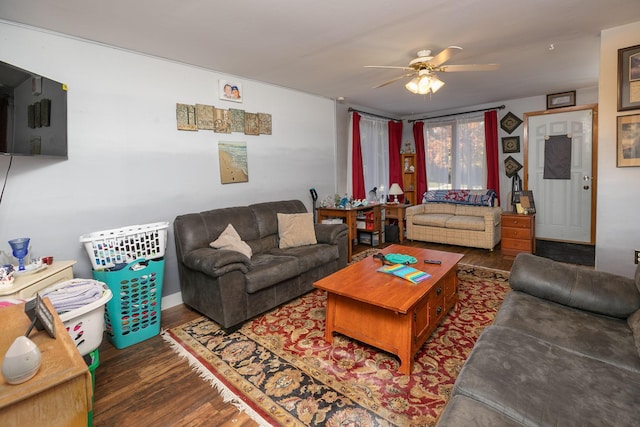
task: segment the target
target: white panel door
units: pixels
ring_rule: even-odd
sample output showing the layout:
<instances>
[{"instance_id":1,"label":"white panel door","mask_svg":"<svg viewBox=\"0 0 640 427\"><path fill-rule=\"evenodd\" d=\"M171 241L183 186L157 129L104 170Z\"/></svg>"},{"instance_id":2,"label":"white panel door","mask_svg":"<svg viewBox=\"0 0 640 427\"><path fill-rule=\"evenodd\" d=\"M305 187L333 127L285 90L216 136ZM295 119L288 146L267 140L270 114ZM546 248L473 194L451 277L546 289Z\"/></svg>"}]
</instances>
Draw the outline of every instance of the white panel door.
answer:
<instances>
[{"instance_id":1,"label":"white panel door","mask_svg":"<svg viewBox=\"0 0 640 427\"><path fill-rule=\"evenodd\" d=\"M593 145L593 108L554 113L549 111L542 113L529 113L525 114L527 152L523 153L527 156L525 173L527 177L527 189L532 191L536 207L536 238L585 243L592 243L592 198L594 194L594 179L592 167ZM571 156L570 179L543 179L545 140L552 135L568 135L571 139Z\"/></svg>"}]
</instances>

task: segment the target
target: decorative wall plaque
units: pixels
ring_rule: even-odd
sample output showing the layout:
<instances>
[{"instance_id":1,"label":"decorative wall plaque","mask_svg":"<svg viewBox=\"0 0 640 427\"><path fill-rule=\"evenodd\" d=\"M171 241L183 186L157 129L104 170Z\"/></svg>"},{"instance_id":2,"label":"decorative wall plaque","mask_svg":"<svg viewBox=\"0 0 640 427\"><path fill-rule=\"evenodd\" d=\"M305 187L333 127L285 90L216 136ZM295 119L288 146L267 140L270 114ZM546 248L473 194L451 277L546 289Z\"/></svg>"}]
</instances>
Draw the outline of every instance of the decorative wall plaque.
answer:
<instances>
[{"instance_id":1,"label":"decorative wall plaque","mask_svg":"<svg viewBox=\"0 0 640 427\"><path fill-rule=\"evenodd\" d=\"M231 121L229 111L230 110L214 108L214 132L219 133L231 133Z\"/></svg>"},{"instance_id":2,"label":"decorative wall plaque","mask_svg":"<svg viewBox=\"0 0 640 427\"><path fill-rule=\"evenodd\" d=\"M244 129L246 135L259 135L260 132L258 114L254 113L249 113L245 112L245 131Z\"/></svg>"},{"instance_id":3,"label":"decorative wall plaque","mask_svg":"<svg viewBox=\"0 0 640 427\"><path fill-rule=\"evenodd\" d=\"M197 128L205 130L214 130L214 106L201 104L196 104L196 114Z\"/></svg>"},{"instance_id":4,"label":"decorative wall plaque","mask_svg":"<svg viewBox=\"0 0 640 427\"><path fill-rule=\"evenodd\" d=\"M510 156L505 159L504 164L505 162L505 170L507 177L511 178L512 177L517 174L517 172L521 170L523 166L516 160L511 156Z\"/></svg>"},{"instance_id":5,"label":"decorative wall plaque","mask_svg":"<svg viewBox=\"0 0 640 427\"><path fill-rule=\"evenodd\" d=\"M197 131L196 119L195 106L193 105L176 103L177 130L182 130Z\"/></svg>"},{"instance_id":6,"label":"decorative wall plaque","mask_svg":"<svg viewBox=\"0 0 640 427\"><path fill-rule=\"evenodd\" d=\"M245 132L245 114L244 110L236 109L229 109L231 120L231 132Z\"/></svg>"},{"instance_id":7,"label":"decorative wall plaque","mask_svg":"<svg viewBox=\"0 0 640 427\"><path fill-rule=\"evenodd\" d=\"M502 143L503 153L519 153L520 151L520 137L518 136L513 136L511 137L503 137L502 139Z\"/></svg>"},{"instance_id":8,"label":"decorative wall plaque","mask_svg":"<svg viewBox=\"0 0 640 427\"><path fill-rule=\"evenodd\" d=\"M522 123L522 120L520 119L512 113L508 112L502 119L500 122L501 128L505 131L510 134Z\"/></svg>"},{"instance_id":9,"label":"decorative wall plaque","mask_svg":"<svg viewBox=\"0 0 640 427\"><path fill-rule=\"evenodd\" d=\"M271 114L263 113L258 113L259 131L260 135L271 135L272 133L272 119Z\"/></svg>"}]
</instances>

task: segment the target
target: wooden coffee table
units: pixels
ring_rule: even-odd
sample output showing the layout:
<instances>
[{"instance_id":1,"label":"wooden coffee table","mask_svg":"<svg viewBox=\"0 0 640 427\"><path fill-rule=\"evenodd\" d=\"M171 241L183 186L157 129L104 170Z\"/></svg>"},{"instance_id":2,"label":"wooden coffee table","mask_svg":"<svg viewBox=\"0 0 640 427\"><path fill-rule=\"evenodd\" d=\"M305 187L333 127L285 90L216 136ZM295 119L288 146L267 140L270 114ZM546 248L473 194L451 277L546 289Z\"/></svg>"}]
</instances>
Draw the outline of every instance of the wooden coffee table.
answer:
<instances>
[{"instance_id":1,"label":"wooden coffee table","mask_svg":"<svg viewBox=\"0 0 640 427\"><path fill-rule=\"evenodd\" d=\"M333 342L333 333L337 332L397 355L400 360L399 372L407 375L411 373L414 355L421 347L445 315L458 302L457 283L457 265L463 255L454 253L396 245L392 245L379 251L386 254L395 253L410 255L418 259L418 263L412 266L418 269L430 273L432 277L418 284L413 284L402 278L376 271L381 265L380 261L370 256L314 283L315 287L327 291L326 323L325 338L327 342ZM424 259L441 260L441 265L423 264Z\"/></svg>"}]
</instances>

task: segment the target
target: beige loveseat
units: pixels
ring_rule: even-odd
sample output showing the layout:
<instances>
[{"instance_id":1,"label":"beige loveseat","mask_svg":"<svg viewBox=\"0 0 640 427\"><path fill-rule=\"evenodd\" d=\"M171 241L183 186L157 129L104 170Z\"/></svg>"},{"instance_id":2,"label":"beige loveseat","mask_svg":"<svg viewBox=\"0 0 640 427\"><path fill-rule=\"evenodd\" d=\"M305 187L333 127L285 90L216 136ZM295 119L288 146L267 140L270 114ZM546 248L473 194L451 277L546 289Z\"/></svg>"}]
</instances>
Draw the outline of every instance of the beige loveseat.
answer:
<instances>
[{"instance_id":1,"label":"beige loveseat","mask_svg":"<svg viewBox=\"0 0 640 427\"><path fill-rule=\"evenodd\" d=\"M406 208L406 231L408 239L429 242L480 248L492 250L501 240L501 230L500 225L502 209L498 206L491 206L471 204L470 199L477 199L479 196L467 193L467 202L460 197L456 200L449 201L434 197L428 199L431 192L425 193L424 203ZM485 198L483 202L476 203L494 204L494 202ZM460 190L447 190L448 195L455 191L460 195Z\"/></svg>"}]
</instances>

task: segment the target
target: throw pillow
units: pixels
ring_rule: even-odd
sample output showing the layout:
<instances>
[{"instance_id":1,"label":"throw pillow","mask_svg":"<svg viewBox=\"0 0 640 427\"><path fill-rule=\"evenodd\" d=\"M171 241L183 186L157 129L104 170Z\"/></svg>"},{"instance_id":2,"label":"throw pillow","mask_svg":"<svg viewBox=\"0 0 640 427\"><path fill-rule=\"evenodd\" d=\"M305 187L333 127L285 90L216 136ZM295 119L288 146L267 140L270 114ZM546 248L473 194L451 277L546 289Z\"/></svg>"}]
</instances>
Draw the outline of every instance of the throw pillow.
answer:
<instances>
[{"instance_id":1,"label":"throw pillow","mask_svg":"<svg viewBox=\"0 0 640 427\"><path fill-rule=\"evenodd\" d=\"M215 241L210 243L210 246L217 249L222 249L240 252L249 258L252 256L252 251L249 245L243 241L231 223L228 225L221 235Z\"/></svg>"},{"instance_id":2,"label":"throw pillow","mask_svg":"<svg viewBox=\"0 0 640 427\"><path fill-rule=\"evenodd\" d=\"M312 213L289 214L277 213L279 240L279 246L281 249L306 245L315 244L317 243Z\"/></svg>"}]
</instances>

